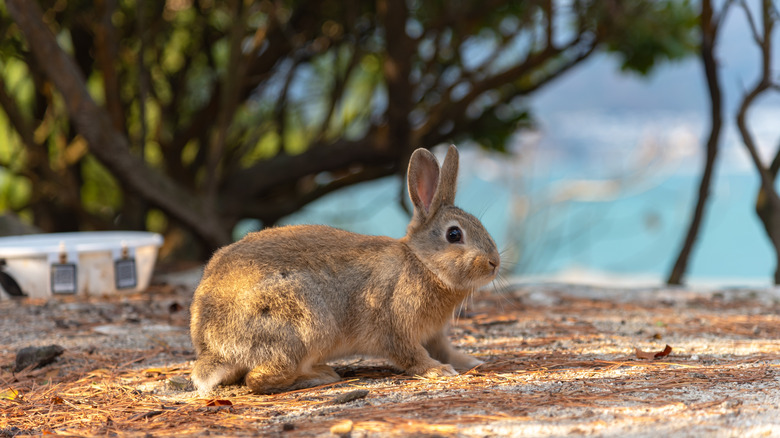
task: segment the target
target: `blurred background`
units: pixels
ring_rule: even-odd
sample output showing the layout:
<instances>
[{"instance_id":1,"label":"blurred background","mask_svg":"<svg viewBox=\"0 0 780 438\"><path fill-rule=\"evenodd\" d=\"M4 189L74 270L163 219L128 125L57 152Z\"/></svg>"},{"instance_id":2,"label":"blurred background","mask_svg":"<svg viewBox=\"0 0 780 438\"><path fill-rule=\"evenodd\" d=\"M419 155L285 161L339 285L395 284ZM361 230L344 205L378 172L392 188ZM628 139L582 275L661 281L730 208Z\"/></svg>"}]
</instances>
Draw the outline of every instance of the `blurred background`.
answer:
<instances>
[{"instance_id":1,"label":"blurred background","mask_svg":"<svg viewBox=\"0 0 780 438\"><path fill-rule=\"evenodd\" d=\"M723 1L552 1L316 1L172 0L149 2L126 0L6 0L0 3L0 231L5 234L142 228L164 234L163 261L203 261L217 248L263 227L294 223L324 223L368 234L403 236L410 208L403 183L407 160L416 147L431 148L440 158L450 142L462 150L458 205L480 217L503 251L507 276L533 281L651 284L771 285L780 282L780 201L775 180L780 167L780 42L778 2L767 0Z\"/></svg>"}]
</instances>

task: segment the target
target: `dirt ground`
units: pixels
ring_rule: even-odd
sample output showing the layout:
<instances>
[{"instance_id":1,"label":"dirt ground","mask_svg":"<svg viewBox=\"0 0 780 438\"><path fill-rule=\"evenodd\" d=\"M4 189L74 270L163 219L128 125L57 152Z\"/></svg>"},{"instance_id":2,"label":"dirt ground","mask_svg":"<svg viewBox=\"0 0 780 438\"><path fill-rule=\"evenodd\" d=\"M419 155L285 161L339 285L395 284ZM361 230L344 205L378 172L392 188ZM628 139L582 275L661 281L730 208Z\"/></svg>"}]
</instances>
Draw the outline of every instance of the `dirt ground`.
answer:
<instances>
[{"instance_id":1,"label":"dirt ground","mask_svg":"<svg viewBox=\"0 0 780 438\"><path fill-rule=\"evenodd\" d=\"M519 285L503 291L485 291L474 297L460 314L451 332L454 343L487 363L458 377L429 380L402 375L382 361L356 358L338 363L337 370L344 379L340 384L269 396L255 396L240 386L221 388L213 398L198 397L187 380L194 356L188 334L188 309L193 280L191 276L160 278L145 294L84 299L59 299L46 302L0 300L0 437L49 434L75 436L185 436L207 434L214 436L464 436L607 436L780 436L780 289L616 289L549 284ZM58 344L66 350L53 364L13 373L15 355L22 347ZM672 354L654 359L638 359L636 349L654 353L668 345Z\"/></svg>"}]
</instances>

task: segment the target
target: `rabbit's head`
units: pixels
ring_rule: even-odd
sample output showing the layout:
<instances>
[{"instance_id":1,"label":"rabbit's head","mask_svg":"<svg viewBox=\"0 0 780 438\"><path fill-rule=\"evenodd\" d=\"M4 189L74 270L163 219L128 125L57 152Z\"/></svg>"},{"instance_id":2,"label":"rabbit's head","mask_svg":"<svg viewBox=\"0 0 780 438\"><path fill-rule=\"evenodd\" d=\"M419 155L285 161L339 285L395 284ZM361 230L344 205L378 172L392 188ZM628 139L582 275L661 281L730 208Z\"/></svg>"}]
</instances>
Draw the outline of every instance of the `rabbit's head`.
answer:
<instances>
[{"instance_id":1,"label":"rabbit's head","mask_svg":"<svg viewBox=\"0 0 780 438\"><path fill-rule=\"evenodd\" d=\"M492 281L498 273L500 262L500 257L495 243L488 232L477 218L454 205L458 172L458 152L455 146L451 144L441 169L434 155L426 149L416 149L410 160L407 177L410 197L414 207L414 213L404 240L422 262L447 286L453 289L463 291L472 291Z\"/></svg>"}]
</instances>

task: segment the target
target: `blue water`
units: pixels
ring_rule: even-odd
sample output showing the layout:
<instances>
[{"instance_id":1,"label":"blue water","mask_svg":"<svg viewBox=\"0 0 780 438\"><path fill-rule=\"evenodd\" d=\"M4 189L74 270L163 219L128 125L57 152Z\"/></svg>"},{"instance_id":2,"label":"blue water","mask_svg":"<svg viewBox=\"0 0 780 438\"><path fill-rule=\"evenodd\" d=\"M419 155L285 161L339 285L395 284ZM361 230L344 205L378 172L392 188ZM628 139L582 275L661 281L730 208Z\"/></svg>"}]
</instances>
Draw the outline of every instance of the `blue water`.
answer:
<instances>
[{"instance_id":1,"label":"blue water","mask_svg":"<svg viewBox=\"0 0 780 438\"><path fill-rule=\"evenodd\" d=\"M554 272L573 267L610 273L664 276L672 266L683 240L695 200L698 179L692 176L675 175L647 191L606 203L573 202L566 221L570 229L580 229L576 236L581 240L543 250L559 252L548 263L531 268L531 272ZM713 279L744 279L769 278L774 267L774 260L765 235L753 208L757 179L749 175L726 175L717 178L708 209L688 270L690 277Z\"/></svg>"}]
</instances>

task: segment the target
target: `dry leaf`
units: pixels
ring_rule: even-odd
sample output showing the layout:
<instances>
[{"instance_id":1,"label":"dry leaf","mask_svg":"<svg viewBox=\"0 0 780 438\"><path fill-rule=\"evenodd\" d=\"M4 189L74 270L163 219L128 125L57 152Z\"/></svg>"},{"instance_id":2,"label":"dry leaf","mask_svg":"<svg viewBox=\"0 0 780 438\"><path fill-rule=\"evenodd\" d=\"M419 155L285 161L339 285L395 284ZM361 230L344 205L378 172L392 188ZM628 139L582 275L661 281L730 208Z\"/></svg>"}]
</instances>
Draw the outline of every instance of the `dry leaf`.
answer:
<instances>
[{"instance_id":1,"label":"dry leaf","mask_svg":"<svg viewBox=\"0 0 780 438\"><path fill-rule=\"evenodd\" d=\"M10 388L7 389L2 391L0 391L0 399L14 401L19 397L19 393L17 390Z\"/></svg>"},{"instance_id":2,"label":"dry leaf","mask_svg":"<svg viewBox=\"0 0 780 438\"><path fill-rule=\"evenodd\" d=\"M655 353L653 352L647 352L640 350L637 348L635 348L636 352L636 357L639 359L649 360L653 360L655 357Z\"/></svg>"},{"instance_id":3,"label":"dry leaf","mask_svg":"<svg viewBox=\"0 0 780 438\"><path fill-rule=\"evenodd\" d=\"M662 351L654 352L646 352L639 349L635 347L636 353L636 357L639 359L652 360L662 358L667 356L671 353L672 349L668 344Z\"/></svg>"},{"instance_id":4,"label":"dry leaf","mask_svg":"<svg viewBox=\"0 0 780 438\"><path fill-rule=\"evenodd\" d=\"M231 406L234 404L229 400L211 399L213 400L208 401L206 405L207 407L224 406Z\"/></svg>"},{"instance_id":5,"label":"dry leaf","mask_svg":"<svg viewBox=\"0 0 780 438\"><path fill-rule=\"evenodd\" d=\"M667 344L664 349L664 350L658 353L656 353L655 358L660 358L668 356L672 351L672 347Z\"/></svg>"}]
</instances>

